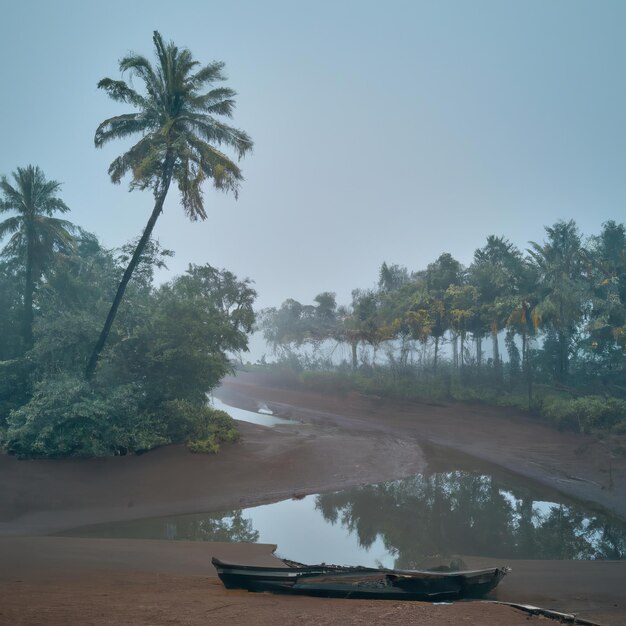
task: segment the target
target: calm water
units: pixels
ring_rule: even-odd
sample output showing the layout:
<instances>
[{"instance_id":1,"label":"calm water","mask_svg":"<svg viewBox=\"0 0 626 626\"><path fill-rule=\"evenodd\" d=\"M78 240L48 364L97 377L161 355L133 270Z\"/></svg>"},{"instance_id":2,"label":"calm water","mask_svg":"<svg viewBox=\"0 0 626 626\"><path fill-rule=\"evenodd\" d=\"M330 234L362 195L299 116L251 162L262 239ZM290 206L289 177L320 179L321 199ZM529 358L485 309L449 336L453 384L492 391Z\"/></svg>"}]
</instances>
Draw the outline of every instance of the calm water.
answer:
<instances>
[{"instance_id":1,"label":"calm water","mask_svg":"<svg viewBox=\"0 0 626 626\"><path fill-rule=\"evenodd\" d=\"M271 427L279 425L292 425L299 424L299 422L279 417L273 415L270 409L264 405L260 406L257 412L253 412L230 406L226 404L216 397L211 397L210 403L214 408L225 411L234 419L240 421L244 421L264 426Z\"/></svg>"},{"instance_id":2,"label":"calm water","mask_svg":"<svg viewBox=\"0 0 626 626\"><path fill-rule=\"evenodd\" d=\"M581 504L567 502L556 495L518 478L487 470L474 462L455 458L452 468L449 453L437 454L429 452L429 466L433 471L410 478L251 508L223 512L176 516L88 527L67 533L76 536L274 543L278 545L277 554L306 563L324 562L410 568L429 567L450 561L460 555L484 556L496 559L626 559L626 525L622 521L587 509ZM250 413L215 402L232 414ZM274 416L251 413L264 418Z\"/></svg>"}]
</instances>

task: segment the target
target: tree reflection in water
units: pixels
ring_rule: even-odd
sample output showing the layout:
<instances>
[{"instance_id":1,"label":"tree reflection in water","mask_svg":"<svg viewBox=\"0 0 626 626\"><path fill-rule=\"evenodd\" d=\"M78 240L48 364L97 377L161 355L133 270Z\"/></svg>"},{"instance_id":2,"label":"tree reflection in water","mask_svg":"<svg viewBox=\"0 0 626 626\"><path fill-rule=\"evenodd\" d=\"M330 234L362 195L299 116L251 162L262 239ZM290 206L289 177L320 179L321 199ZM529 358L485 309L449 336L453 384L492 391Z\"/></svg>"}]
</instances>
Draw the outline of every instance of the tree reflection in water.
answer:
<instances>
[{"instance_id":1,"label":"tree reflection in water","mask_svg":"<svg viewBox=\"0 0 626 626\"><path fill-rule=\"evenodd\" d=\"M243 509L226 512L197 514L148 519L95 526L68 533L89 537L160 539L174 539L197 541L232 542L257 542L259 538L259 532L253 528L252 520L245 518Z\"/></svg>"},{"instance_id":2,"label":"tree reflection in water","mask_svg":"<svg viewBox=\"0 0 626 626\"><path fill-rule=\"evenodd\" d=\"M197 541L230 542L258 542L259 532L253 528L251 519L244 518L241 510L220 514L179 517L169 524L175 526L175 538Z\"/></svg>"},{"instance_id":3,"label":"tree reflection in water","mask_svg":"<svg viewBox=\"0 0 626 626\"><path fill-rule=\"evenodd\" d=\"M524 491L506 489L493 477L475 473L455 471L426 475L317 496L316 507L327 521L334 524L339 522L357 536L361 546L368 549L380 535L386 547L396 558L396 567L426 567L446 561L453 555L478 555L499 558L548 559L618 559L626 557L626 529L620 522L601 515L588 516L575 506L535 501Z\"/></svg>"}]
</instances>

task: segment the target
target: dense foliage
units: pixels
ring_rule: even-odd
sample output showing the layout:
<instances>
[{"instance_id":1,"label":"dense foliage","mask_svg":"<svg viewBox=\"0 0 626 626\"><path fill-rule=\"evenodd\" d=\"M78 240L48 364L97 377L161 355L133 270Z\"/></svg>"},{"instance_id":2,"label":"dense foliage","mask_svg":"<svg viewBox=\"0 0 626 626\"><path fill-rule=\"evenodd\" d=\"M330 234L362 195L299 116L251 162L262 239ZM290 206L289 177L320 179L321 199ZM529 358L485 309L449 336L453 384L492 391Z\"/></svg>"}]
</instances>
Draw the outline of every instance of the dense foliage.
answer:
<instances>
[{"instance_id":1,"label":"dense foliage","mask_svg":"<svg viewBox=\"0 0 626 626\"><path fill-rule=\"evenodd\" d=\"M356 389L379 395L486 402L529 409L548 417L558 428L623 430L626 423L626 227L613 221L605 223L600 234L584 240L573 221L561 221L546 229L545 242L531 243L526 255L503 237L489 236L467 268L446 252L422 270L411 272L403 267L383 263L375 289L354 289L350 306L338 306L333 293L323 292L308 306L289 298L279 307L264 310L261 323L265 338L284 363L306 370L301 380L317 388ZM349 350L349 362L338 360L336 346L344 344Z\"/></svg>"},{"instance_id":2,"label":"dense foliage","mask_svg":"<svg viewBox=\"0 0 626 626\"><path fill-rule=\"evenodd\" d=\"M256 294L248 281L209 266L190 266L187 274L158 287L153 282L153 272L171 253L162 249L150 238L172 181L177 183L183 207L190 220L205 219L202 184L210 179L216 188L236 194L242 177L240 169L221 149L232 148L238 160L253 147L249 136L219 119L233 115L235 91L214 85L225 80L221 61L202 66L187 50L165 41L156 30L153 35L156 63L132 52L119 61L119 69L140 84L105 78L97 85L115 101L130 105L135 111L106 119L97 128L94 140L97 148L111 141L139 135L138 141L112 163L108 171L114 184L130 173L130 188L151 189L156 204L141 236L116 254L102 248L96 238L54 215L70 211L58 195L61 183L47 179L38 167L30 165L0 179L0 214L9 213L0 224L0 242L5 244L0 256L0 439L7 451L22 457L125 454L170 442L187 441L193 452L216 452L221 442L238 438L233 421L224 413L207 407L207 394L231 368L227 354L247 349L247 336L254 322L253 303Z\"/></svg>"},{"instance_id":3,"label":"dense foliage","mask_svg":"<svg viewBox=\"0 0 626 626\"><path fill-rule=\"evenodd\" d=\"M95 376L88 382L83 375L86 362L133 245L116 252L103 249L93 234L83 233L73 239L71 246L50 256L44 272L37 272L33 294L33 328L31 346L23 340L25 264L22 251L6 252L0 266L0 291L3 295L0 322L0 433L6 450L21 457L123 454L145 450L167 443L187 441L193 451L217 452L220 443L238 438L233 422L225 413L207 407L207 395L231 369L229 354L247 349L247 336L254 322L253 302L256 295L248 280L240 280L229 271L193 264L184 275L158 286L153 281L154 267L162 266L171 253L152 241L145 249Z\"/></svg>"}]
</instances>

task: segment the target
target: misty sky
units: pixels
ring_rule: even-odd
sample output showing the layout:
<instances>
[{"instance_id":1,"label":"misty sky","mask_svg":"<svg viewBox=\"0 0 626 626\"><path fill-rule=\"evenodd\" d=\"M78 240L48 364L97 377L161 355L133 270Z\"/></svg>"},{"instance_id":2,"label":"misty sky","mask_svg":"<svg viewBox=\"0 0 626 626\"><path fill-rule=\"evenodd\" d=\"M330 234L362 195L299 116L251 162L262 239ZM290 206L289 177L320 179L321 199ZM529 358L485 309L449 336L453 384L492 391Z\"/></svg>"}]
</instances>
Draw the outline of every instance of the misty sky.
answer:
<instances>
[{"instance_id":1,"label":"misty sky","mask_svg":"<svg viewBox=\"0 0 626 626\"><path fill-rule=\"evenodd\" d=\"M543 240L543 226L574 217L584 234L596 233L607 219L626 221L626 1L409 2L331 1L122 1L0 0L0 113L0 174L8 175L18 166L39 165L48 177L63 181L62 197L72 209L69 219L98 234L105 247L116 247L139 235L152 209L152 194L110 184L106 168L127 144L111 144L101 151L93 147L94 130L103 119L131 109L111 101L95 84L103 77L119 78L118 59L131 50L152 57L152 30L189 49L199 61L224 60L230 86L238 92L234 125L247 131L255 141L255 151L242 162L245 179L238 201L205 186L208 221L191 223L185 218L174 186L154 235L177 255L169 264L171 273L181 273L191 261L227 268L256 282L259 306L277 305L289 296L308 303L319 291L337 291L339 303L348 303L352 288L373 286L383 260L420 270L446 250L467 265L488 234L505 235L523 249L529 240Z\"/></svg>"}]
</instances>

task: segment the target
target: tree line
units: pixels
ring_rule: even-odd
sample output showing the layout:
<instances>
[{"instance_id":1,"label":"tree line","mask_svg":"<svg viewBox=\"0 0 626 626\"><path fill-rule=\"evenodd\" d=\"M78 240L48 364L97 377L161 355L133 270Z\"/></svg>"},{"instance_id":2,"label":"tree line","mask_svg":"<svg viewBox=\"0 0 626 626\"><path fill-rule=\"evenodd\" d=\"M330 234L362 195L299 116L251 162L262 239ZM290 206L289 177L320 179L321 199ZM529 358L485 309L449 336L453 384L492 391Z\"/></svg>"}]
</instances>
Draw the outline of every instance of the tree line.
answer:
<instances>
[{"instance_id":1,"label":"tree line","mask_svg":"<svg viewBox=\"0 0 626 626\"><path fill-rule=\"evenodd\" d=\"M490 399L516 392L518 405L538 409L547 392L576 400L585 395L595 399L579 403L579 411L585 402L601 403L612 415L618 412L626 419L626 407L619 400L626 397L626 226L608 220L599 234L584 238L572 219L545 228L544 242L531 242L524 252L503 236L488 235L485 245L475 251L471 264L465 267L449 253L443 253L424 269L410 271L404 266L382 263L375 288L354 290L349 305L338 305L334 292L319 293L310 306L289 298L280 306L262 311L261 327L266 340L283 360L303 364L303 347L312 346L315 355L326 341L349 346L350 360L338 369L350 368L363 385L366 378L379 380L377 391L383 390L383 380L407 395L458 395L460 399L479 399L483 391ZM308 353L308 363L314 368L335 369L338 363L312 359ZM580 419L569 415L565 418L582 426Z\"/></svg>"},{"instance_id":2,"label":"tree line","mask_svg":"<svg viewBox=\"0 0 626 626\"><path fill-rule=\"evenodd\" d=\"M108 171L113 184L130 175L130 189L151 190L155 205L141 237L117 251L104 249L96 236L59 217L70 209L60 197L60 182L48 179L40 168L30 164L0 179L0 214L10 214L0 224L0 241L5 240L0 257L0 442L8 452L24 457L121 454L186 440L193 451L216 451L221 441L234 439L238 434L228 414L207 408L207 394L231 368L227 353L247 349L247 337L254 323L253 304L256 294L248 279L241 280L228 271L207 265L190 265L187 273L157 287L153 269L164 266L170 253L151 237L172 181L177 184L185 214L192 220L207 219L201 185L210 180L216 189L237 194L242 177L240 168L222 149L230 148L240 160L254 145L246 133L223 122L233 114L235 91L215 84L225 80L221 61L200 65L189 52L153 33L156 63L134 52L120 59L119 69L141 86L104 77L98 84L113 100L133 106L134 111L109 118L98 126L93 140L97 148L113 140L139 135L139 141L112 162Z\"/></svg>"}]
</instances>

